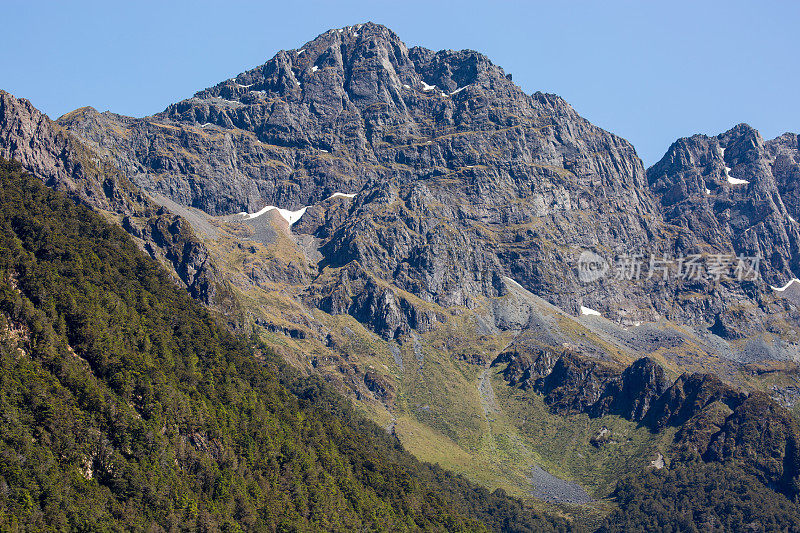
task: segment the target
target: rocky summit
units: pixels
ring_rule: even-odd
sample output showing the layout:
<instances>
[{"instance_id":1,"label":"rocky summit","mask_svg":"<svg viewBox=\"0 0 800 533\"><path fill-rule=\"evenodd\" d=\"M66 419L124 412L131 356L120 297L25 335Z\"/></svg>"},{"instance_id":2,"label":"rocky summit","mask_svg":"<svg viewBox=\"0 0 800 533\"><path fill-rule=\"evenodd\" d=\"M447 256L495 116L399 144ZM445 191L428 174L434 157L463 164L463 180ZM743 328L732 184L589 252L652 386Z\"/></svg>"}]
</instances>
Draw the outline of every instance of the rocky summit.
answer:
<instances>
[{"instance_id":1,"label":"rocky summit","mask_svg":"<svg viewBox=\"0 0 800 533\"><path fill-rule=\"evenodd\" d=\"M524 92L503 69L478 52L408 48L390 28L367 22L333 30L146 118L133 118L83 107L52 122L26 101L0 91L0 156L16 160L48 185L71 194L122 227L194 297L222 315L233 330L253 334L302 371L321 375L422 459L436 461L490 487L504 487L516 494L579 494L582 505L612 493L611 473L693 458L707 464L738 460L762 483L793 499L800 480L797 421L787 410L796 408L800 333L800 145L792 132L767 141L745 123L713 137L697 135L677 140L658 163L646 170L631 143L588 122L558 95ZM743 428L757 419L775 422L770 438L757 444ZM530 489L532 467L534 484L557 480L559 490ZM551 445L569 438L566 449ZM752 457L757 448L770 457Z\"/></svg>"},{"instance_id":2,"label":"rocky summit","mask_svg":"<svg viewBox=\"0 0 800 533\"><path fill-rule=\"evenodd\" d=\"M283 51L267 62L147 118L134 119L84 108L60 118L57 124L115 162L122 173L143 190L214 215L256 212L268 204L292 211L311 206L292 231L317 238L324 265L350 267L341 275L360 287L371 277L394 288L391 298L377 290L367 307L353 294L330 294L326 287L311 286L307 300L327 312L351 312L389 339L431 322L394 289L444 307L475 307L479 298L503 295L507 277L564 309L577 313L582 304L617 322L668 319L695 324L730 321L724 301L742 300L754 331L769 331L764 306L770 306L770 288L710 283L706 280L624 283L609 278L587 286L576 276L579 254L588 249L609 258L626 251L650 254L731 253L763 256L762 278L780 286L797 272L799 234L782 200L771 166L780 149L790 173L798 147L776 140L767 145L744 124L710 141L680 140L656 166L646 172L630 143L588 123L557 95L524 93L501 68L476 51L432 51L417 47L409 49L390 29L370 23L330 31L294 50ZM335 192L358 196L334 206L320 205ZM703 295L677 306L682 294Z\"/></svg>"}]
</instances>

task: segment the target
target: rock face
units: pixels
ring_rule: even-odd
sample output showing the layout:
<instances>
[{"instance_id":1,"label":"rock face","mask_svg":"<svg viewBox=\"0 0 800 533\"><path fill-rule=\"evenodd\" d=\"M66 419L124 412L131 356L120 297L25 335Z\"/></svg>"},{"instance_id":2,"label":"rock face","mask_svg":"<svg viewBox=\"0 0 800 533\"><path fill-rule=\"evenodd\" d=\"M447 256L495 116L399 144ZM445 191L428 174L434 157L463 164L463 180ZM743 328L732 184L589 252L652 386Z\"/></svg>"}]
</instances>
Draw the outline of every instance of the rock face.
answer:
<instances>
[{"instance_id":1,"label":"rock face","mask_svg":"<svg viewBox=\"0 0 800 533\"><path fill-rule=\"evenodd\" d=\"M230 311L234 307L224 283L207 260L207 252L201 242L195 237L186 221L151 202L142 191L117 169L116 162L49 119L26 100L18 99L6 92L0 90L0 157L17 161L29 172L42 180L50 187L70 193L79 201L101 212L109 212L121 216L123 228L137 238L147 252L161 260L194 297L205 303Z\"/></svg>"},{"instance_id":2,"label":"rock face","mask_svg":"<svg viewBox=\"0 0 800 533\"><path fill-rule=\"evenodd\" d=\"M224 289L214 267L208 259L208 253L203 244L194 235L188 222L177 216L168 213L164 210L158 210L155 214L145 219L128 216L123 219L122 227L132 235L142 240L144 248L151 256L160 258L162 262L173 267L174 272L192 297L210 306L222 304L224 299L229 299L229 295L224 294Z\"/></svg>"},{"instance_id":3,"label":"rock face","mask_svg":"<svg viewBox=\"0 0 800 533\"><path fill-rule=\"evenodd\" d=\"M325 32L296 50L282 51L262 65L202 91L148 118L131 118L83 107L53 122L26 102L0 91L0 156L17 160L42 180L116 219L154 257L159 258L194 297L261 332L285 335L297 349L296 359L343 387L394 410L411 396L405 372L420 372L443 353L465 364L504 364L503 374L510 385L537 393L559 414L619 415L656 430L679 425L678 444L706 460L740 459L762 479L793 495L799 486L797 426L789 414L757 395L748 397L706 374L685 374L671 384L660 366L647 357L627 366L615 362L654 353L680 363L685 354L704 364L743 353L751 360L796 357L800 335L800 283L784 292L771 290L800 275L800 148L795 133L767 141L744 123L714 138L700 135L678 140L658 163L646 171L630 143L587 122L557 95L523 92L502 69L477 52L408 48L390 29L370 23ZM647 259L693 255L762 256L756 280L704 274L694 278L655 275ZM621 258L637 256L641 272L620 272ZM383 366L362 365L358 358L385 357ZM666 318L669 327L637 324ZM294 212L291 221L267 205ZM587 256L592 270L582 270Z\"/></svg>"},{"instance_id":4,"label":"rock face","mask_svg":"<svg viewBox=\"0 0 800 533\"><path fill-rule=\"evenodd\" d=\"M720 250L734 250L736 254L762 257L768 264L764 272L770 282L781 285L800 271L800 227L785 205L782 197L786 195L793 202L797 202L794 189L798 176L800 153L797 149L797 137L787 134L766 144L758 132L745 124L741 124L715 138L698 135L678 141L671 146L666 155L647 172L651 187L660 198L666 222L689 230L688 241L681 242L687 249L709 245Z\"/></svg>"},{"instance_id":5,"label":"rock face","mask_svg":"<svg viewBox=\"0 0 800 533\"><path fill-rule=\"evenodd\" d=\"M0 157L18 162L27 170L42 179L49 187L77 194L80 199L94 208L126 214L132 213L133 205L141 201L135 188L123 177L113 171L114 166L85 147L77 138L64 132L45 115L36 109L28 100L16 98L7 92L0 90Z\"/></svg>"},{"instance_id":6,"label":"rock face","mask_svg":"<svg viewBox=\"0 0 800 533\"><path fill-rule=\"evenodd\" d=\"M637 282L610 275L590 284L578 278L578 258L589 249L613 261L618 254L644 252L651 256L705 253L762 256L761 273L765 281L780 285L800 272L800 228L791 214L800 202L795 186L800 161L795 134L764 142L756 131L743 124L717 137L696 136L676 142L661 161L646 172L629 143L587 122L557 95L525 94L499 67L477 52L410 49L388 28L370 23L326 32L297 50L282 51L262 65L200 92L154 116L136 119L84 108L63 116L55 127L27 103L3 96L4 133L3 150L49 181L68 187L87 183L81 194L103 209L121 213L131 209L120 199L123 179L97 183L84 178L86 161L109 162L139 189L215 215L259 211L265 204L293 210L311 206L291 231L318 239L322 275L310 283L305 301L328 312L352 314L388 339L436 327L437 315L426 303L445 308L479 306L482 300L507 294L507 277L566 310L577 313L581 304L621 323L664 317L683 323L714 325L714 332L730 338L777 331L767 315L786 311L764 283L735 283L706 276L692 281L653 278ZM358 194L335 202L328 200L336 193ZM75 156L76 149L95 154L90 158Z\"/></svg>"},{"instance_id":7,"label":"rock face","mask_svg":"<svg viewBox=\"0 0 800 533\"><path fill-rule=\"evenodd\" d=\"M585 412L595 416L612 414L636 421L642 421L651 413L651 409L669 388L663 368L648 358L641 358L623 370L607 362L591 359L569 349L543 349L526 346L516 346L511 350L502 353L492 362L492 366L507 364L501 373L510 385L543 394L546 402L556 413L567 414Z\"/></svg>"},{"instance_id":8,"label":"rock face","mask_svg":"<svg viewBox=\"0 0 800 533\"><path fill-rule=\"evenodd\" d=\"M635 186L645 185L644 172L630 144L583 121L562 99L552 95L526 95L485 57L473 51L435 53L421 48L408 49L392 31L375 23L326 32L298 50L283 51L263 65L203 91L151 118L136 120L86 109L62 117L60 123L104 149L126 152L120 163L136 181L182 202L215 214L259 210L265 203L293 209L310 204L338 191L354 192L370 181L392 180L399 184L474 169L477 185L499 178L535 198L535 206L526 208L539 216L569 207L570 199L564 190L532 177L571 174L606 197L635 195ZM621 172L628 186L616 183ZM532 190L534 181L539 181L541 190Z\"/></svg>"},{"instance_id":9,"label":"rock face","mask_svg":"<svg viewBox=\"0 0 800 533\"><path fill-rule=\"evenodd\" d=\"M725 384L717 377L707 374L683 374L670 385L662 368L650 358L640 358L622 371L609 364L591 360L569 351L539 350L516 347L500 355L493 363L493 367L504 363L503 376L511 385L543 394L545 402L554 412L562 414L583 413L596 417L613 414L641 423L657 432L668 426L680 428L675 438L675 445L685 453L701 457L705 461L736 460L766 484L777 488L794 499L800 492L800 428L795 418L784 408L761 392L746 395ZM602 431L597 440L607 436Z\"/></svg>"},{"instance_id":10,"label":"rock face","mask_svg":"<svg viewBox=\"0 0 800 533\"><path fill-rule=\"evenodd\" d=\"M772 172L782 199L789 215L796 220L800 220L800 140L797 134L787 133L779 137L765 143L765 148L772 165Z\"/></svg>"},{"instance_id":11,"label":"rock face","mask_svg":"<svg viewBox=\"0 0 800 533\"><path fill-rule=\"evenodd\" d=\"M624 370L619 378L609 383L599 401L592 409L593 414L613 413L628 419L638 421L644 420L656 400L661 397L669 386L663 368L647 357L636 361Z\"/></svg>"},{"instance_id":12,"label":"rock face","mask_svg":"<svg viewBox=\"0 0 800 533\"><path fill-rule=\"evenodd\" d=\"M799 272L800 234L780 196L793 194L798 165L797 137L788 135L767 143L745 124L715 138L697 136L676 142L662 161L646 172L630 143L588 123L557 95L524 93L502 69L477 52L408 48L389 28L369 23L326 32L296 50L282 51L262 65L205 90L150 117L135 119L84 108L62 117L57 123L114 162L121 173L142 189L215 215L258 211L267 204L293 210L311 206L291 231L319 239L320 267L342 272L326 272L309 287L306 302L328 312L352 314L388 339L436 326L436 314L424 305L476 308L482 299L506 295L505 276L568 311L578 313L579 302L613 320L633 322L664 317L684 323L718 325L717 331L732 337L769 332L763 283L755 286L703 278L689 282L652 279L635 283L609 275L594 283L583 283L578 277L578 257L587 249L613 260L617 254L733 253L764 256L763 277L774 284ZM358 195L335 202L326 201L336 192ZM729 301L746 302L732 313ZM747 185L727 182L729 177L751 182ZM703 296L680 301L682 293Z\"/></svg>"}]
</instances>

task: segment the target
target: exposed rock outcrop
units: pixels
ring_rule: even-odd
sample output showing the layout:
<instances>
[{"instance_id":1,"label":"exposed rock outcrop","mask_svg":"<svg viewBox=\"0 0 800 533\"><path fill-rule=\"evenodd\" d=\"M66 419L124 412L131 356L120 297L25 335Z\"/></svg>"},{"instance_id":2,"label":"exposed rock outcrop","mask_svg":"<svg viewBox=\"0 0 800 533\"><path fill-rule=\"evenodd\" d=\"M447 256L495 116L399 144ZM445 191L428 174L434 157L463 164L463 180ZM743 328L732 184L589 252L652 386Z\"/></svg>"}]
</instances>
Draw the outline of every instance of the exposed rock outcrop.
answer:
<instances>
[{"instance_id":1,"label":"exposed rock outcrop","mask_svg":"<svg viewBox=\"0 0 800 533\"><path fill-rule=\"evenodd\" d=\"M721 251L732 250L737 254L762 257L766 267L762 272L770 283L780 285L800 272L800 227L785 206L782 196L787 192L794 203L793 189L798 167L796 162L799 158L796 141L792 150L791 134L765 144L757 131L744 123L716 137L698 135L677 141L670 148L664 158L647 171L652 190L660 196L666 222L680 226L690 231L681 245L688 250L708 246Z\"/></svg>"},{"instance_id":2,"label":"exposed rock outcrop","mask_svg":"<svg viewBox=\"0 0 800 533\"><path fill-rule=\"evenodd\" d=\"M238 305L228 287L208 260L208 253L204 245L193 233L187 222L178 216L155 204L117 168L116 161L64 129L35 108L27 100L18 99L6 92L0 90L0 157L16 160L28 171L55 189L65 191L95 210L120 216L122 227L138 240L150 255L161 260L193 297L224 312L236 327L240 322ZM88 117L97 113L84 109L79 112Z\"/></svg>"},{"instance_id":3,"label":"exposed rock outcrop","mask_svg":"<svg viewBox=\"0 0 800 533\"><path fill-rule=\"evenodd\" d=\"M683 374L670 386L661 367L649 358L642 358L621 371L613 366L581 357L569 351L519 349L505 352L492 365L507 364L502 374L510 384L544 395L545 402L556 413L585 413L595 417L613 414L638 422L657 432L669 426L680 428L675 437L675 446L684 452L699 456L706 461L737 460L765 483L774 486L792 498L800 493L800 428L796 419L783 407L763 393L744 394L709 374ZM606 433L594 437L593 442L599 446L605 441Z\"/></svg>"}]
</instances>

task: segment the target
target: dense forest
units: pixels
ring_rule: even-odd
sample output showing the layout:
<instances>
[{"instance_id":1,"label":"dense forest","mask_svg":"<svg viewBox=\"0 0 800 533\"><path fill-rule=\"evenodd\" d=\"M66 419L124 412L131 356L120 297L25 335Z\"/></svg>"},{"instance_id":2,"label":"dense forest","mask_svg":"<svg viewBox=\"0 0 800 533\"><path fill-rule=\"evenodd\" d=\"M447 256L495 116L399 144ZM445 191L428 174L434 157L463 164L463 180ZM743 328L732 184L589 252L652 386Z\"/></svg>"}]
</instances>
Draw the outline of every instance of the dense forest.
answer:
<instances>
[{"instance_id":1,"label":"dense forest","mask_svg":"<svg viewBox=\"0 0 800 533\"><path fill-rule=\"evenodd\" d=\"M766 487L755 478L730 465L696 461L676 465L669 469L656 470L652 469L627 477L618 484L615 495L619 507L606 520L600 531L605 533L630 531L677 532L800 531L800 507L782 495Z\"/></svg>"},{"instance_id":2,"label":"dense forest","mask_svg":"<svg viewBox=\"0 0 800 533\"><path fill-rule=\"evenodd\" d=\"M347 404L317 380L296 376L263 346L250 339L236 337L218 324L212 315L177 288L163 269L138 249L128 235L87 208L50 189L12 163L0 162L0 507L0 530L153 531L394 531L569 530L569 522L540 514L499 491L491 493L436 467L416 462L390 435L353 412Z\"/></svg>"}]
</instances>

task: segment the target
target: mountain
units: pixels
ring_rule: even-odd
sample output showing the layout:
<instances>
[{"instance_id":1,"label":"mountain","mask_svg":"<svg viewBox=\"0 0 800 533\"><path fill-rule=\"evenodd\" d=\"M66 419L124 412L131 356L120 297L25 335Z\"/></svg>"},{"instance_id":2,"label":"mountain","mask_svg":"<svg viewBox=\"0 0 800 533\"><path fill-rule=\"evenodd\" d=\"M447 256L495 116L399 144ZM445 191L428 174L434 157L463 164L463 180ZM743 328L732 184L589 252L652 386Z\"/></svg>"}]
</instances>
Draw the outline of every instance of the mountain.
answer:
<instances>
[{"instance_id":1,"label":"mountain","mask_svg":"<svg viewBox=\"0 0 800 533\"><path fill-rule=\"evenodd\" d=\"M675 142L663 158L646 172L652 189L660 196L665 221L690 230L697 241L749 256L761 256L768 264L768 280L777 285L794 277L799 268L800 227L782 200L793 179L792 170L797 171L797 164L791 165L792 156L797 157L797 143L793 148L781 138L765 143L757 131L744 123L716 137L698 135ZM786 163L775 161L782 156Z\"/></svg>"},{"instance_id":2,"label":"mountain","mask_svg":"<svg viewBox=\"0 0 800 533\"><path fill-rule=\"evenodd\" d=\"M797 183L800 170L800 161L798 157L800 150L800 142L797 134L787 133L783 135L765 143L769 159L772 164L772 172L776 181L782 199L790 216L796 220L800 219L800 212L798 204L798 198Z\"/></svg>"},{"instance_id":3,"label":"mountain","mask_svg":"<svg viewBox=\"0 0 800 533\"><path fill-rule=\"evenodd\" d=\"M139 251L130 237L89 210L48 189L14 164L0 161L0 242L3 250L0 291L1 344L0 403L4 421L0 435L0 527L10 530L304 530L449 530L458 531L567 529L566 521L539 515L499 492L491 494L437 468L418 463L379 428L361 418L319 382L294 377L267 350L251 347L219 326L205 310L177 288L158 264Z\"/></svg>"},{"instance_id":4,"label":"mountain","mask_svg":"<svg viewBox=\"0 0 800 533\"><path fill-rule=\"evenodd\" d=\"M149 118L133 119L85 108L59 118L59 124L116 162L122 173L144 190L215 216L258 211L267 204L294 211L311 206L294 231L320 239L317 265L350 266L336 284L358 286L358 291L334 294L318 280L307 291L313 305L330 313L349 312L389 339L437 320L396 291L370 290L373 277L434 305L476 307L480 299L504 295L505 275L564 310L577 312L581 304L603 311L614 320L632 322L665 318L692 324L728 320L724 300L736 298L750 303L754 334L769 328L753 289L722 283L619 283L612 278L588 287L575 276L579 255L587 249L608 257L631 251L655 255L686 253L760 253L765 259L763 278L775 284L792 278L797 270L798 234L783 205L772 205L775 183L758 177L748 213L725 214L726 206L740 197L746 189L726 182L721 144L732 143L728 155L735 173L765 173L767 161L747 163L747 134L732 129L705 160L669 153L666 159L704 165L722 216L734 216L733 226L720 220L703 228L681 222L681 218L706 216L684 196L691 193L702 203L704 185L681 194L682 169L661 162L646 173L631 144L588 123L557 95L526 94L499 68L477 52L432 51L417 47L408 49L390 29L370 23L327 32L296 50L282 51L263 65L201 92ZM775 212L761 242L733 246L731 236L765 215L764 208ZM675 305L681 294L699 292L705 295L704 302ZM358 194L353 200L328 206L326 200L336 193ZM355 296L365 286L371 293L365 303ZM693 214L677 215L681 205Z\"/></svg>"},{"instance_id":5,"label":"mountain","mask_svg":"<svg viewBox=\"0 0 800 533\"><path fill-rule=\"evenodd\" d=\"M133 118L83 107L52 122L25 101L0 92L0 155L18 159L30 172L116 222L192 296L220 315L233 331L253 335L301 374L319 376L421 459L437 463L491 489L550 502L579 523L611 528L608 504L634 521L639 486L658 487L659 499L686 489L671 473L693 468L712 484L716 467L725 468L724 479L765 488L779 515L796 493L799 310L798 278L798 141L793 133L768 141L744 123L716 137L698 136L678 140L655 166L645 169L629 142L590 124L557 95L523 92L499 66L477 52L409 48L387 27L368 23L333 30L149 117ZM653 473L647 474L654 465L666 465L671 475Z\"/></svg>"},{"instance_id":6,"label":"mountain","mask_svg":"<svg viewBox=\"0 0 800 533\"><path fill-rule=\"evenodd\" d=\"M568 351L560 354L514 350L500 355L493 365L508 362L502 374L512 385L543 395L544 402L555 411L562 414L582 412L594 417L614 415L638 422L656 432L670 426L679 428L672 445L685 453L696 455L707 463L737 461L744 461L740 467L756 476L766 485L778 488L791 498L795 498L800 482L800 426L797 419L773 402L761 391L747 395L725 384L715 376L697 373L680 375L672 384L667 380L664 370L650 359L640 359L620 372L608 365L584 359Z\"/></svg>"},{"instance_id":7,"label":"mountain","mask_svg":"<svg viewBox=\"0 0 800 533\"><path fill-rule=\"evenodd\" d=\"M297 50L282 52L266 63L170 107L163 113L139 120L83 109L60 118L59 124L120 161L120 169L143 189L215 215L257 211L269 204L292 210L314 205L297 231L323 238L323 262L339 266L357 261L361 269L348 274L354 284L375 275L424 300L445 306L473 305L476 298L501 294L502 276L509 274L564 305L575 305L559 295L579 288L569 261L560 248L598 243L603 246L645 245L649 238L648 219L657 216L656 204L647 194L645 171L630 144L589 124L556 95L526 95L496 66L478 52L433 52L420 48L408 49L392 31L373 23L329 31ZM345 306L357 313L398 315L396 324L372 324L385 336L407 333L420 309L406 302L407 309L366 309L349 294ZM359 193L357 199L340 206L341 215L316 205L336 193ZM603 213L600 220L587 222L581 212ZM537 262L547 262L548 270L533 270ZM398 202L405 204L405 212L388 208ZM429 245L435 241L440 249L432 256ZM345 211L357 211L343 224ZM455 239L446 228L457 226Z\"/></svg>"}]
</instances>

